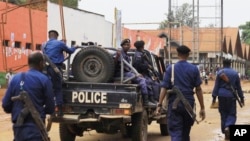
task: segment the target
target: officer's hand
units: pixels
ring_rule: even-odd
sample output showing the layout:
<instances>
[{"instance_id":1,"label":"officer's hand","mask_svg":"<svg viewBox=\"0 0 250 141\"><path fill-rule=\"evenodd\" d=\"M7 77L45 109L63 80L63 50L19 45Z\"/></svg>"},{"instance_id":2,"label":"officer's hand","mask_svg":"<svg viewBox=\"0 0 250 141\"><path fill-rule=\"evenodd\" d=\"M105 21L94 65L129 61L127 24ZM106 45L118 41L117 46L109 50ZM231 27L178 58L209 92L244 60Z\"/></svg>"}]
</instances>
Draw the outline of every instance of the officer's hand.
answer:
<instances>
[{"instance_id":1,"label":"officer's hand","mask_svg":"<svg viewBox=\"0 0 250 141\"><path fill-rule=\"evenodd\" d=\"M121 55L121 50L117 50L116 54L116 58L119 58Z\"/></svg>"},{"instance_id":2,"label":"officer's hand","mask_svg":"<svg viewBox=\"0 0 250 141\"><path fill-rule=\"evenodd\" d=\"M148 65L149 70L150 69L152 69L154 68L150 65Z\"/></svg>"},{"instance_id":3,"label":"officer's hand","mask_svg":"<svg viewBox=\"0 0 250 141\"><path fill-rule=\"evenodd\" d=\"M205 114L205 110L203 109L201 109L199 113L201 120L204 120L206 116Z\"/></svg>"},{"instance_id":4,"label":"officer's hand","mask_svg":"<svg viewBox=\"0 0 250 141\"><path fill-rule=\"evenodd\" d=\"M244 107L245 104L244 99L245 98L241 98L240 101Z\"/></svg>"},{"instance_id":5,"label":"officer's hand","mask_svg":"<svg viewBox=\"0 0 250 141\"><path fill-rule=\"evenodd\" d=\"M216 96L212 96L213 100L212 101L213 105L216 101Z\"/></svg>"},{"instance_id":6,"label":"officer's hand","mask_svg":"<svg viewBox=\"0 0 250 141\"><path fill-rule=\"evenodd\" d=\"M66 39L62 39L60 40L66 44L67 42L67 40Z\"/></svg>"},{"instance_id":7,"label":"officer's hand","mask_svg":"<svg viewBox=\"0 0 250 141\"><path fill-rule=\"evenodd\" d=\"M161 107L157 107L155 113L155 115L160 115L161 109Z\"/></svg>"},{"instance_id":8,"label":"officer's hand","mask_svg":"<svg viewBox=\"0 0 250 141\"><path fill-rule=\"evenodd\" d=\"M136 75L139 77L143 77L143 75L141 74Z\"/></svg>"}]
</instances>

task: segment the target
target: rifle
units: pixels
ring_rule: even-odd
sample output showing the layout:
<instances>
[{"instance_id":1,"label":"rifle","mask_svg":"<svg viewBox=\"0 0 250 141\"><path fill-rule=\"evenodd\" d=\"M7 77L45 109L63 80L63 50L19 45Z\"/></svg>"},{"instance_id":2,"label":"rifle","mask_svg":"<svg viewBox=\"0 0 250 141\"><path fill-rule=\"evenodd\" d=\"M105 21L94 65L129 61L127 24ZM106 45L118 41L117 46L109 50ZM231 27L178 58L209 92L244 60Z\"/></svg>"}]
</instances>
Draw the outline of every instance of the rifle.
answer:
<instances>
[{"instance_id":1,"label":"rifle","mask_svg":"<svg viewBox=\"0 0 250 141\"><path fill-rule=\"evenodd\" d=\"M152 80L156 80L159 81L158 75L157 74L154 68L149 68L148 70L150 77L151 75ZM143 52L143 55L142 55L145 60L149 63L150 63L150 60L146 54L146 52Z\"/></svg>"},{"instance_id":2,"label":"rifle","mask_svg":"<svg viewBox=\"0 0 250 141\"><path fill-rule=\"evenodd\" d=\"M42 136L42 139L45 141L50 141L50 140L47 133L44 123L41 118L39 113L38 113L31 100L27 92L22 90L18 96L11 97L11 100L14 101L19 100L23 102L24 104L24 108L19 115L17 120L16 125L22 125L24 121L24 120L29 114L30 113L35 122L35 123L38 127Z\"/></svg>"},{"instance_id":3,"label":"rifle","mask_svg":"<svg viewBox=\"0 0 250 141\"><path fill-rule=\"evenodd\" d=\"M199 123L199 122L196 118L196 114L193 109L191 105L190 104L183 95L181 91L175 86L171 89L173 90L168 90L169 95L170 94L175 93L177 97L176 98L173 103L173 107L171 108L176 109L179 102L181 101L184 105L185 109L189 115L193 120L197 122L198 125Z\"/></svg>"},{"instance_id":4,"label":"rifle","mask_svg":"<svg viewBox=\"0 0 250 141\"><path fill-rule=\"evenodd\" d=\"M46 60L46 65L49 65L50 65L53 70L60 76L62 76L61 72L60 71L56 65L52 62L46 54L42 54L44 55L45 62ZM48 63L49 64L47 64L47 63Z\"/></svg>"},{"instance_id":5,"label":"rifle","mask_svg":"<svg viewBox=\"0 0 250 141\"><path fill-rule=\"evenodd\" d=\"M222 73L219 77L228 84L233 94L233 95L240 106L242 109L243 105L243 104L240 100L236 90L235 90L233 86L230 82L229 78L227 77L225 73Z\"/></svg>"}]
</instances>

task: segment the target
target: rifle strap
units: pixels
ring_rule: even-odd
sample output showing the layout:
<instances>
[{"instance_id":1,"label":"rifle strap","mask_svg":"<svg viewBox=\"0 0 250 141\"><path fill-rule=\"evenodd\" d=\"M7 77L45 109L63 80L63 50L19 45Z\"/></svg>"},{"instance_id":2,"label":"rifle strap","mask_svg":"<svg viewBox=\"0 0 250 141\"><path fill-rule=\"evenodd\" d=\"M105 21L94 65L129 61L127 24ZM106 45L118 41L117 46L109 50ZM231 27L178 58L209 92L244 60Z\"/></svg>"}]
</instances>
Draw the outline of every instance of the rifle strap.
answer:
<instances>
[{"instance_id":1,"label":"rifle strap","mask_svg":"<svg viewBox=\"0 0 250 141\"><path fill-rule=\"evenodd\" d=\"M21 72L21 78L20 85L20 89L22 92L23 90L24 92L23 87L25 80L25 72L23 72L22 74Z\"/></svg>"},{"instance_id":2,"label":"rifle strap","mask_svg":"<svg viewBox=\"0 0 250 141\"><path fill-rule=\"evenodd\" d=\"M174 85L174 64L172 64L171 73L172 73L171 76L171 84Z\"/></svg>"}]
</instances>

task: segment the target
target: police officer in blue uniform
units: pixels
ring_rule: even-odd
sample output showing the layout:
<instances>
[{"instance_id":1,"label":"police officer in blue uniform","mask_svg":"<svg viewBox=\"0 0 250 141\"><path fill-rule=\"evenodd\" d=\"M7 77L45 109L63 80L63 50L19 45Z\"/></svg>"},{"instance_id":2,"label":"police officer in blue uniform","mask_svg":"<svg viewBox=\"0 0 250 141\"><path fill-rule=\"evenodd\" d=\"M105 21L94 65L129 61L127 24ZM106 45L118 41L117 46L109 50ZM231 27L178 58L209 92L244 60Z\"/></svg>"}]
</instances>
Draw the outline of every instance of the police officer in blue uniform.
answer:
<instances>
[{"instance_id":1,"label":"police officer in blue uniform","mask_svg":"<svg viewBox=\"0 0 250 141\"><path fill-rule=\"evenodd\" d=\"M174 66L174 73L172 74L172 65L169 65L166 70L163 81L161 85L162 86L159 101L157 108L157 113L159 113L163 100L166 95L167 89L172 89L173 85L179 88L182 93L191 106L194 107L195 100L194 93L193 89L195 88L195 92L197 96L198 100L200 104L200 116L204 121L205 117L205 110L202 90L201 86L202 82L198 68L194 65L187 62L190 50L187 46L181 45L183 46L178 47L177 50L179 60ZM167 124L168 122L168 129L171 137L171 141L190 141L190 136L189 136L192 125L193 125L194 121L187 112L182 102L179 102L176 109L173 109L173 103L176 98L176 94L173 93L168 96L169 103L168 104L168 111L167 115L168 119ZM174 81L172 84L171 79L174 74Z\"/></svg>"},{"instance_id":2,"label":"police officer in blue uniform","mask_svg":"<svg viewBox=\"0 0 250 141\"><path fill-rule=\"evenodd\" d=\"M221 118L221 129L222 133L225 133L225 139L229 139L229 127L230 125L234 125L236 122L237 117L236 104L236 100L233 95L232 91L230 90L229 86L225 81L220 78L221 74L223 73L228 77L230 82L233 87L237 91L241 101L244 105L244 97L241 86L240 79L237 72L231 68L231 61L227 59L225 60L223 60L223 69L219 70L219 72L217 74L215 83L214 88L212 93L213 101L211 102L215 103L216 102L216 98L218 97L219 105L219 111Z\"/></svg>"},{"instance_id":3,"label":"police officer in blue uniform","mask_svg":"<svg viewBox=\"0 0 250 141\"><path fill-rule=\"evenodd\" d=\"M49 39L44 45L43 50L44 54L45 54L48 56L52 63L54 63L61 72L62 72L62 70L64 59L64 55L63 53L64 51L70 54L74 53L75 49L76 46L72 46L71 48L66 45L65 42L57 40L57 39L59 35L57 31L55 30L50 30L48 33ZM57 116L61 116L63 115L62 110L63 101L62 94L62 75L59 74L54 71L52 67L48 67L47 70L48 75L51 77L51 80L53 84L54 94L55 92L56 106L56 114Z\"/></svg>"},{"instance_id":4,"label":"police officer in blue uniform","mask_svg":"<svg viewBox=\"0 0 250 141\"><path fill-rule=\"evenodd\" d=\"M13 124L14 138L15 141L42 141L41 133L30 114L24 119L24 123L21 125L17 125L15 124L20 113L24 106L21 101L11 101L11 97L19 95L21 89L25 90L28 94L43 121L45 122L46 114L50 114L54 113L55 106L53 98L54 96L53 91L52 84L48 77L44 74L42 72L44 66L44 62L43 55L39 52L34 52L29 55L28 60L29 68L30 68L27 72L23 73L19 73L14 76L12 81L11 81L9 86L2 101L2 107L6 113L11 113L11 119ZM24 81L23 86L20 85L21 81Z\"/></svg>"},{"instance_id":5,"label":"police officer in blue uniform","mask_svg":"<svg viewBox=\"0 0 250 141\"><path fill-rule=\"evenodd\" d=\"M153 89L158 87L158 89L161 88L160 87L159 83L155 80L157 80L157 76L153 75L154 71L152 66L151 66L149 61L150 61L146 54L145 50L144 52L144 47L145 43L142 39L141 41L136 41L134 44L134 45L136 48L136 50L134 56L133 66L139 73L143 75L143 76L146 80L149 93L149 101L153 103L157 104L157 101L155 99L159 94L155 93L157 90L153 91L155 90ZM159 93L159 89L158 91L158 93Z\"/></svg>"},{"instance_id":6,"label":"police officer in blue uniform","mask_svg":"<svg viewBox=\"0 0 250 141\"><path fill-rule=\"evenodd\" d=\"M124 39L121 43L121 47L122 47L121 51L116 54L115 59L116 66L115 75L117 77L121 76L121 60L120 56L122 55L122 56L129 64L131 61L130 57L127 53L127 52L130 48L131 47L131 43L129 39ZM149 94L146 82L146 79L141 76L139 77L137 77L132 80L132 83L135 83L140 85L141 89L142 96L143 100L143 105L146 106L155 106L157 105L151 102L150 102L148 98ZM124 65L124 77L131 77L136 75L132 72L132 71L128 66Z\"/></svg>"}]
</instances>

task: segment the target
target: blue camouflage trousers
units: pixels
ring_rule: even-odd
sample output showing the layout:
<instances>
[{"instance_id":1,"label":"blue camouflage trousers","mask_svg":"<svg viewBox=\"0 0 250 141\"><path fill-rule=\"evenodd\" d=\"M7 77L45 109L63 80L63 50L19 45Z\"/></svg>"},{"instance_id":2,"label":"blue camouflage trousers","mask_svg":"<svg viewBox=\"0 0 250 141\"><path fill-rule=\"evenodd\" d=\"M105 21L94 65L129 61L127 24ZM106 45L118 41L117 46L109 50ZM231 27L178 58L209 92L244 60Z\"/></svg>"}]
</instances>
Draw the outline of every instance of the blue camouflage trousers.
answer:
<instances>
[{"instance_id":1,"label":"blue camouflage trousers","mask_svg":"<svg viewBox=\"0 0 250 141\"><path fill-rule=\"evenodd\" d=\"M171 137L171 141L190 141L190 136L189 136L191 129L191 128L194 123L193 119L190 116L185 109L185 108L182 102L180 101L178 104L177 108L175 109L171 108L173 107L173 102L175 98L173 98L173 97L169 99L168 111L167 116L168 121L167 121L169 133ZM194 104L194 101L189 101L190 104L193 108Z\"/></svg>"},{"instance_id":2,"label":"blue camouflage trousers","mask_svg":"<svg viewBox=\"0 0 250 141\"><path fill-rule=\"evenodd\" d=\"M236 102L235 98L231 97L220 97L219 95L218 99L219 103L219 108L218 108L221 118L221 130L223 134L224 132L226 127L229 127L230 125L234 125L236 122L237 117L236 116L237 113L236 108Z\"/></svg>"},{"instance_id":3,"label":"blue camouflage trousers","mask_svg":"<svg viewBox=\"0 0 250 141\"><path fill-rule=\"evenodd\" d=\"M24 124L20 126L14 125L13 124L14 137L14 141L43 141L40 131L37 126L37 125L30 123L28 124Z\"/></svg>"},{"instance_id":4,"label":"blue camouflage trousers","mask_svg":"<svg viewBox=\"0 0 250 141\"><path fill-rule=\"evenodd\" d=\"M47 70L47 72L52 82L53 86L54 93L55 95L56 105L62 105L63 103L62 88L62 77L53 70L52 67L48 67Z\"/></svg>"},{"instance_id":5,"label":"blue camouflage trousers","mask_svg":"<svg viewBox=\"0 0 250 141\"><path fill-rule=\"evenodd\" d=\"M136 78L132 79L132 83L139 84L140 86L142 95L147 95L150 93L148 91L146 79L143 77L134 77ZM124 72L124 77L132 77L136 75L132 72ZM115 74L117 75L115 76L120 76L120 72L119 72Z\"/></svg>"}]
</instances>

